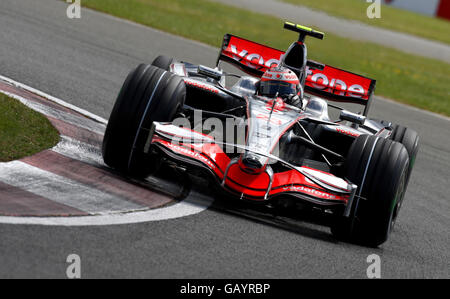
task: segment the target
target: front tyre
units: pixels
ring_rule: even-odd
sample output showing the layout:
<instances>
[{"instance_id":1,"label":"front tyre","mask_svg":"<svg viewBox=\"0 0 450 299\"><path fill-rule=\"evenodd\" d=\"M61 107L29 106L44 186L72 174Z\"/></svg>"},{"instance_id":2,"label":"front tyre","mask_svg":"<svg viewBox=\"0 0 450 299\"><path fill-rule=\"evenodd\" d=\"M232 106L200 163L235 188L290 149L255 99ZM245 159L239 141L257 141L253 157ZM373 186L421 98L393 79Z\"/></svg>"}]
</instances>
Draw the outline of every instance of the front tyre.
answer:
<instances>
[{"instance_id":1,"label":"front tyre","mask_svg":"<svg viewBox=\"0 0 450 299\"><path fill-rule=\"evenodd\" d=\"M111 167L132 176L145 176L155 171L158 167L160 159L156 156L142 153L148 133L153 121L172 121L184 102L186 91L183 80L178 76L154 66L141 64L128 75L118 96L108 122L103 141L102 150L104 162Z\"/></svg>"},{"instance_id":2,"label":"front tyre","mask_svg":"<svg viewBox=\"0 0 450 299\"><path fill-rule=\"evenodd\" d=\"M331 228L332 233L338 238L372 246L378 246L387 240L393 227L402 203L405 192L409 161L408 153L404 146L400 143L370 135L360 135L353 143L349 151L345 165L346 178L358 186L350 217L340 217Z\"/></svg>"}]
</instances>

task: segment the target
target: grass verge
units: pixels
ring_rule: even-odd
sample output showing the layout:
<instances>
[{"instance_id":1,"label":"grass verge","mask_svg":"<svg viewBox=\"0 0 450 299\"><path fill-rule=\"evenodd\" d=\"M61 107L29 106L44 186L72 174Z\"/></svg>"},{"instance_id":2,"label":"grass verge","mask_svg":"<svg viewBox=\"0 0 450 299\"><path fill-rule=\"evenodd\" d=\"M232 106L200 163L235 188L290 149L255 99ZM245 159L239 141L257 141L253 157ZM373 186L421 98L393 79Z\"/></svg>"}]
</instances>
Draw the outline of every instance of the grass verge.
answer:
<instances>
[{"instance_id":1,"label":"grass verge","mask_svg":"<svg viewBox=\"0 0 450 299\"><path fill-rule=\"evenodd\" d=\"M59 133L44 116L22 104L18 101L0 93L0 162L5 162L22 158L52 147L57 144L59 137Z\"/></svg>"},{"instance_id":2,"label":"grass verge","mask_svg":"<svg viewBox=\"0 0 450 299\"><path fill-rule=\"evenodd\" d=\"M439 61L412 55L389 48L370 43L352 40L331 34L326 34L325 40L321 41L308 38L308 53L310 58L318 61L377 79L377 94L408 104L445 115L450 116L450 65ZM294 33L282 29L282 20L277 18L252 12L226 5L206 0L173 0L169 1L149 0L82 0L83 5L106 13L215 46L220 47L223 35L228 32L237 35L281 49L286 49L296 37Z\"/></svg>"},{"instance_id":3,"label":"grass verge","mask_svg":"<svg viewBox=\"0 0 450 299\"><path fill-rule=\"evenodd\" d=\"M402 32L445 43L450 44L450 22L446 20L424 15L409 11L404 10L387 5L381 5L381 19L368 19L366 12L370 4L365 1L357 0L282 0L282 1L298 5L306 6L315 10L319 10L338 17L355 20L371 25Z\"/></svg>"}]
</instances>

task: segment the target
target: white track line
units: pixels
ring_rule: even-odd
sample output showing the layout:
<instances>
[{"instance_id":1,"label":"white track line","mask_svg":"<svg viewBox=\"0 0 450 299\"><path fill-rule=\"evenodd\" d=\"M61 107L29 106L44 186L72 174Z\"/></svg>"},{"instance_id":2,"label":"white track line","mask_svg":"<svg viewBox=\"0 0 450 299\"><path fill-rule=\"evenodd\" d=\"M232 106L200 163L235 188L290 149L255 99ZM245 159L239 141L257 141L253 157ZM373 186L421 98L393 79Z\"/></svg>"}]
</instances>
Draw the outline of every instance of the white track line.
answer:
<instances>
[{"instance_id":1,"label":"white track line","mask_svg":"<svg viewBox=\"0 0 450 299\"><path fill-rule=\"evenodd\" d=\"M18 100L25 105L30 108L46 116L52 117L63 121L78 127L83 128L90 131L98 134L103 136L105 129L105 125L97 122L88 118L82 117L47 106L34 101L29 100L21 96L16 95L12 93L3 91L3 93L13 98Z\"/></svg>"},{"instance_id":2,"label":"white track line","mask_svg":"<svg viewBox=\"0 0 450 299\"><path fill-rule=\"evenodd\" d=\"M205 210L212 202L210 198L194 191L184 200L174 205L166 207L144 211L140 211L129 213L123 213L93 216L59 217L22 217L0 216L0 223L34 225L59 226L92 226L115 225L140 223L154 221L159 221L189 216L197 214Z\"/></svg>"},{"instance_id":3,"label":"white track line","mask_svg":"<svg viewBox=\"0 0 450 299\"><path fill-rule=\"evenodd\" d=\"M66 205L91 214L102 214L114 212L121 212L133 210L143 210L145 207L126 200L119 197L88 186L67 178L41 169L20 161L14 161L0 164L0 181L10 185L51 200L58 203Z\"/></svg>"},{"instance_id":4,"label":"white track line","mask_svg":"<svg viewBox=\"0 0 450 299\"><path fill-rule=\"evenodd\" d=\"M0 80L2 80L22 89L26 90L47 99L64 107L68 108L77 112L100 123L107 124L107 120L88 111L68 103L64 101L45 93L22 83L16 81L10 78L0 75Z\"/></svg>"}]
</instances>

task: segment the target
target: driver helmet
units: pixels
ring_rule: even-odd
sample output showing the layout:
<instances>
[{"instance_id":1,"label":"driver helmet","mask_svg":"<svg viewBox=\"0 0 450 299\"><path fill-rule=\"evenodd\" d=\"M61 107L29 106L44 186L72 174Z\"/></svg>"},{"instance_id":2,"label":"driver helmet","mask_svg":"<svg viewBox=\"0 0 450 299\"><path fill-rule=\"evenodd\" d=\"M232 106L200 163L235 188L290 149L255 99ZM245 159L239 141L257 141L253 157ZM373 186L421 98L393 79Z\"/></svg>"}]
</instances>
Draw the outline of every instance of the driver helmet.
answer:
<instances>
[{"instance_id":1,"label":"driver helmet","mask_svg":"<svg viewBox=\"0 0 450 299\"><path fill-rule=\"evenodd\" d=\"M261 78L259 89L259 93L260 95L272 98L276 96L284 98L294 95L298 95L301 93L301 89L299 80L296 74L290 69L278 66L274 68L269 69L265 72Z\"/></svg>"}]
</instances>

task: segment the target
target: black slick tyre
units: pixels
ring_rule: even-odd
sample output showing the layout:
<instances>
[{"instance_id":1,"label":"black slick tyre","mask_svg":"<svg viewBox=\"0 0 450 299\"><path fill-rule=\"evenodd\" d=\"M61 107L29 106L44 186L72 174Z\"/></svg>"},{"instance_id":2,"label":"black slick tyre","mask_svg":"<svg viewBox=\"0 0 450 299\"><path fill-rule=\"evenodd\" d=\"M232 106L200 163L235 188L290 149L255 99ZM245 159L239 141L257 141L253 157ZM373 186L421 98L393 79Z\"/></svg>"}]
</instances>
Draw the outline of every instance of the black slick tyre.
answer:
<instances>
[{"instance_id":1,"label":"black slick tyre","mask_svg":"<svg viewBox=\"0 0 450 299\"><path fill-rule=\"evenodd\" d=\"M128 75L118 96L110 116L103 140L102 151L104 162L111 167L132 176L145 176L156 170L160 159L149 154L144 154L143 149L147 140L153 121L172 121L183 104L186 92L184 81L178 76L154 66L141 64Z\"/></svg>"}]
</instances>

